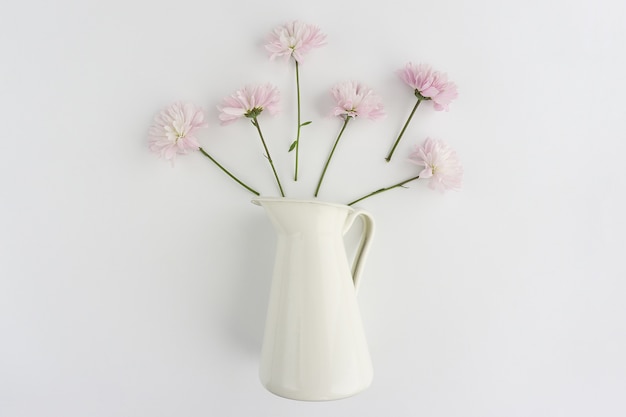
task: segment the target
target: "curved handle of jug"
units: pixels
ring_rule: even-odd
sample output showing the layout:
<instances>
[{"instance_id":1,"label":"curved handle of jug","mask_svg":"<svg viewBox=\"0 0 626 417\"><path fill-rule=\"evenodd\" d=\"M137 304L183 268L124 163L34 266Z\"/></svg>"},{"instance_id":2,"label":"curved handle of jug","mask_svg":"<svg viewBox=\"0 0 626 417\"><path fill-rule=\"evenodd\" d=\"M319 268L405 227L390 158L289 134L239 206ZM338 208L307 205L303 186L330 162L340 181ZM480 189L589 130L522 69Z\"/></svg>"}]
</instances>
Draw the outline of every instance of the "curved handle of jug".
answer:
<instances>
[{"instance_id":1,"label":"curved handle of jug","mask_svg":"<svg viewBox=\"0 0 626 417\"><path fill-rule=\"evenodd\" d=\"M364 210L359 209L355 209L348 217L345 224L343 232L345 235L352 226L357 218L361 217L363 224L363 230L361 236L359 245L355 255L352 267L352 275L355 289L358 293L360 278L366 257L370 247L372 239L374 235L375 225L374 220L370 213Z\"/></svg>"}]
</instances>

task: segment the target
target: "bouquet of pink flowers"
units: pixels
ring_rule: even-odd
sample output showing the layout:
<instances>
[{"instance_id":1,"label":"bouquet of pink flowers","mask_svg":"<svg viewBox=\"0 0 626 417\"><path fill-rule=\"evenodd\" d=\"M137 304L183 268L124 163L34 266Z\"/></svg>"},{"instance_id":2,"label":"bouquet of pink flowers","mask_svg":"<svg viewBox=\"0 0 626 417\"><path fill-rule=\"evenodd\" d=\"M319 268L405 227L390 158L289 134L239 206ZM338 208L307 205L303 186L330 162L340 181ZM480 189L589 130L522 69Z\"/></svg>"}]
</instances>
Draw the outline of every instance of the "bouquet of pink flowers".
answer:
<instances>
[{"instance_id":1,"label":"bouquet of pink flowers","mask_svg":"<svg viewBox=\"0 0 626 417\"><path fill-rule=\"evenodd\" d=\"M186 154L190 151L199 151L232 179L253 194L260 195L256 190L231 173L202 147L195 135L197 130L207 126L204 111L191 103L176 102L159 113L149 131L150 149L173 163L177 155ZM294 152L295 166L293 180L297 182L300 152L301 129L312 121L302 121L300 105L301 101L299 65L311 50L326 45L326 36L315 26L297 21L293 21L272 31L265 46L270 55L270 59L282 58L286 61L293 59L295 66L297 105L296 138L288 149ZM430 188L442 191L460 188L463 174L463 169L454 150L441 140L428 138L409 155L409 160L419 167L416 175L387 187L377 189L352 201L348 205L354 204L367 198L404 185L419 178L428 179ZM224 98L218 107L221 124L225 125L243 118L249 119L257 132L281 196L286 196L260 125L259 118L264 112L274 115L278 112L279 94L277 88L270 84L245 87ZM375 120L385 115L381 98L365 85L358 82L346 82L335 85L330 91L335 103L331 113L343 122L323 167L313 196L317 197L330 163L340 140L350 121L361 118ZM448 110L450 103L458 96L456 85L448 80L445 74L431 69L429 65L408 63L397 75L411 88L416 98L416 103L385 159L389 162L408 127L420 103L431 100L436 111Z\"/></svg>"}]
</instances>

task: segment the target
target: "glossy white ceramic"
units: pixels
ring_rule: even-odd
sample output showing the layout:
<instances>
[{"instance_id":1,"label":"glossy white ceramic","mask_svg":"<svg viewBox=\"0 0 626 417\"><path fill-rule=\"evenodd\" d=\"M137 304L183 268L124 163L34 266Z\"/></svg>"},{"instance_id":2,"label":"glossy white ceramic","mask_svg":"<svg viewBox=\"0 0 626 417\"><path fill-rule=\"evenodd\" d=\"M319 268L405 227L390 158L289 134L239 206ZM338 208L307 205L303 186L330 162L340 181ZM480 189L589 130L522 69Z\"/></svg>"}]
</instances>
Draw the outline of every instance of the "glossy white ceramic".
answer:
<instances>
[{"instance_id":1,"label":"glossy white ceramic","mask_svg":"<svg viewBox=\"0 0 626 417\"><path fill-rule=\"evenodd\" d=\"M264 208L278 235L274 270L267 315L260 369L260 377L263 384L270 392L291 399L313 401L334 400L351 396L367 388L372 382L372 366L356 298L362 267L374 233L374 221L369 213L343 205L326 203L315 200L296 200L284 198L257 198L252 201ZM357 218L362 218L364 227L352 267L349 263L343 237Z\"/></svg>"}]
</instances>

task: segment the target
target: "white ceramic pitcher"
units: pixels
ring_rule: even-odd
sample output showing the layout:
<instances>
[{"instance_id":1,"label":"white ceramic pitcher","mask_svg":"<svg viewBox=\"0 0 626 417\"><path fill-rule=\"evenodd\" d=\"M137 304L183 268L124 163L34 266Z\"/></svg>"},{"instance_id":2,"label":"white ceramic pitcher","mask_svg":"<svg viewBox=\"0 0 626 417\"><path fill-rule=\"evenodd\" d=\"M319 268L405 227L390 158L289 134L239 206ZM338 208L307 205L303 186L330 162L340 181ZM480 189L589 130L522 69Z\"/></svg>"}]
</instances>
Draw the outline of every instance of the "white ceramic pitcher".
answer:
<instances>
[{"instance_id":1,"label":"white ceramic pitcher","mask_svg":"<svg viewBox=\"0 0 626 417\"><path fill-rule=\"evenodd\" d=\"M261 382L272 393L291 399L314 401L333 400L351 396L367 388L372 380L372 366L356 298L362 268L374 231L374 221L369 213L345 205L326 203L315 200L298 200L283 198L256 198L252 202L264 207L278 235L274 270L267 315L260 369ZM362 218L364 227L360 241L352 266L349 265L343 237L357 218Z\"/></svg>"}]
</instances>

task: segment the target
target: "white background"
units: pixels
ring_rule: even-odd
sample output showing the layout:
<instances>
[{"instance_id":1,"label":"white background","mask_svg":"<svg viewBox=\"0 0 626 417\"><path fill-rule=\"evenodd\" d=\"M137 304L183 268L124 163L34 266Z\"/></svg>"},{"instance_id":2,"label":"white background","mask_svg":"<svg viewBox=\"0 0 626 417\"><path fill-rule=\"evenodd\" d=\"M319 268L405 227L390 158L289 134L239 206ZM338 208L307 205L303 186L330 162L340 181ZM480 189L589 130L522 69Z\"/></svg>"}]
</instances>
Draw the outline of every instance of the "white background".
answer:
<instances>
[{"instance_id":1,"label":"white background","mask_svg":"<svg viewBox=\"0 0 626 417\"><path fill-rule=\"evenodd\" d=\"M364 416L512 417L517 416L624 416L626 384L626 199L625 195L626 111L626 4L617 0L497 2L493 0L461 1L312 2L108 1L36 1L6 4L0 17L0 131L0 416ZM275 195L275 184L253 127L244 121L221 127L215 107L223 97L248 83L272 82L281 89L283 113L273 118L264 113L260 119L289 196L309 198L341 121L327 116L332 104L328 90L334 83L352 79L366 83L383 97L388 115L384 121L355 120L345 132L319 197L341 203L414 174L416 168L405 160L413 145L428 136L443 138L457 150L466 171L463 190L440 195L419 182L366 200L362 205L376 216L378 231L358 295L376 373L372 388L355 397L330 403L301 403L270 395L258 382L257 371L274 249L274 233L261 208L249 204L251 196L197 153L179 158L174 168L147 150L147 130L158 110L177 100L192 101L206 109L210 126L200 134L201 144L232 170L267 195ZM311 53L302 68L303 115L314 122L303 129L301 182L291 182L292 155L285 152L295 132L294 65L269 61L262 45L269 30L293 18L316 24L328 35L328 45ZM393 72L409 61L430 63L458 84L460 95L448 112L435 112L430 104L421 105L391 165L382 160L412 107L414 98Z\"/></svg>"}]
</instances>

